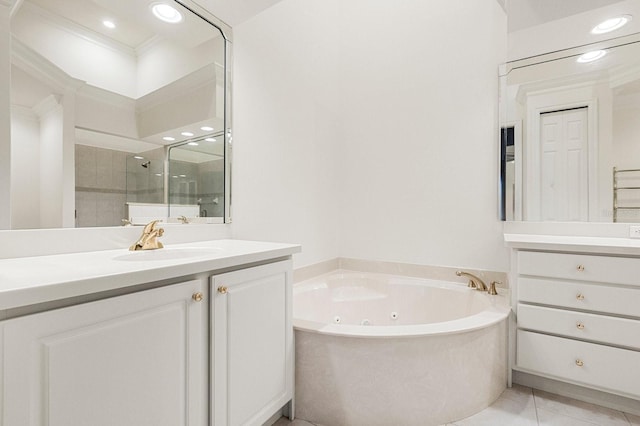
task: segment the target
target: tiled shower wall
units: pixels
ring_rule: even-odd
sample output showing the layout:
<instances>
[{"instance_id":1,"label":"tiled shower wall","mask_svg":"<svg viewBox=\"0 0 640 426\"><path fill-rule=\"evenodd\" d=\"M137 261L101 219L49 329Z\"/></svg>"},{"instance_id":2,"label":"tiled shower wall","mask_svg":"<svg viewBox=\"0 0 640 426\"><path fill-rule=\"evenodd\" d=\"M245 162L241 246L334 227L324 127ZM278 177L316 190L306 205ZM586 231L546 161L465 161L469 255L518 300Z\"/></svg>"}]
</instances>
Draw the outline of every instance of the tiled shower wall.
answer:
<instances>
[{"instance_id":1,"label":"tiled shower wall","mask_svg":"<svg viewBox=\"0 0 640 426\"><path fill-rule=\"evenodd\" d=\"M76 209L76 227L107 226L117 226L122 224L121 220L125 217L126 189L126 160L128 153L120 151L99 148L76 144L75 149Z\"/></svg>"}]
</instances>

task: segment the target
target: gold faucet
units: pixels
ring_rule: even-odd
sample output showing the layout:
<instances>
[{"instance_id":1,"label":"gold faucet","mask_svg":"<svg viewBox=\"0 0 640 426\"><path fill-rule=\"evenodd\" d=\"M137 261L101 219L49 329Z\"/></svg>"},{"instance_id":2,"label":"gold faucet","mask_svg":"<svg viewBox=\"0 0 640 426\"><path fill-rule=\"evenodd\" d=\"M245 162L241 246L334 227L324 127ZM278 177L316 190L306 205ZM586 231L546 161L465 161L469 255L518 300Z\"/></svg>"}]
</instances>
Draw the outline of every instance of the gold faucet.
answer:
<instances>
[{"instance_id":1,"label":"gold faucet","mask_svg":"<svg viewBox=\"0 0 640 426\"><path fill-rule=\"evenodd\" d=\"M156 228L156 224L162 220L155 220L145 225L141 236L136 243L129 248L130 251L146 250L150 250L163 248L163 244L156 239L162 236L164 232L164 228Z\"/></svg>"},{"instance_id":2,"label":"gold faucet","mask_svg":"<svg viewBox=\"0 0 640 426\"><path fill-rule=\"evenodd\" d=\"M186 216L182 215L176 219L184 224L188 224L190 221Z\"/></svg>"},{"instance_id":3,"label":"gold faucet","mask_svg":"<svg viewBox=\"0 0 640 426\"><path fill-rule=\"evenodd\" d=\"M486 285L483 281L483 280L476 276L470 273L462 271L456 271L456 275L459 276L465 276L469 278L469 280L468 287L472 288L476 288L478 290L483 291L487 291L488 289Z\"/></svg>"}]
</instances>

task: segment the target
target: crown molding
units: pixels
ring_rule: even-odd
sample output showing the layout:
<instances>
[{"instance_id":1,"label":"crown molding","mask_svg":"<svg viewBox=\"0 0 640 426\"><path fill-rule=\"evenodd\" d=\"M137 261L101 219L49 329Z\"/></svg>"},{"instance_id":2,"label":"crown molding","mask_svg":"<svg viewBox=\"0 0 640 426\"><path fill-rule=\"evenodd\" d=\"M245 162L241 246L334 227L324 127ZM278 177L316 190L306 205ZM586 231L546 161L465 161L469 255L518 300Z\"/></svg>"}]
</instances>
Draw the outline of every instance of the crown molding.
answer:
<instances>
[{"instance_id":1,"label":"crown molding","mask_svg":"<svg viewBox=\"0 0 640 426\"><path fill-rule=\"evenodd\" d=\"M11 60L12 64L18 67L39 80L48 85L53 89L60 92L67 90L75 91L87 83L83 81L72 77L54 64L32 49L15 37L12 38Z\"/></svg>"},{"instance_id":2,"label":"crown molding","mask_svg":"<svg viewBox=\"0 0 640 426\"><path fill-rule=\"evenodd\" d=\"M11 60L12 64L18 67L39 80L48 85L53 89L60 92L67 90L75 91L87 83L83 81L72 77L54 64L32 49L15 37L12 38Z\"/></svg>"}]
</instances>

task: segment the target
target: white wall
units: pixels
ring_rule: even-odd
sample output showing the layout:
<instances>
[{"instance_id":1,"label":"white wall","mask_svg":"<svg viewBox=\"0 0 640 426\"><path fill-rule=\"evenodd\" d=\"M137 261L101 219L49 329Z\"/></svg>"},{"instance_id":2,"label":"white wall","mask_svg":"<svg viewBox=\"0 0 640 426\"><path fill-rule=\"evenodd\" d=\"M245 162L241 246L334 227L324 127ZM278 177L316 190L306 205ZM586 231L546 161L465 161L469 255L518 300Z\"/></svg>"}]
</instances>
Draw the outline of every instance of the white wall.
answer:
<instances>
[{"instance_id":1,"label":"white wall","mask_svg":"<svg viewBox=\"0 0 640 426\"><path fill-rule=\"evenodd\" d=\"M40 178L40 188L42 196L40 206L41 226L45 228L54 228L61 227L63 222L63 201L64 177L62 168L63 162L63 128L64 112L61 104L47 105L47 110L40 112L40 145L41 149Z\"/></svg>"},{"instance_id":2,"label":"white wall","mask_svg":"<svg viewBox=\"0 0 640 426\"><path fill-rule=\"evenodd\" d=\"M341 153L343 170L341 256L423 264L498 270L508 270L508 257L502 241L502 226L498 219L497 204L499 143L497 130L498 64L502 62L506 41L506 20L503 11L495 1L450 0L389 2L349 1L342 13L348 25L342 35L344 46L344 88L346 95L342 105L346 114L344 149ZM378 24L384 22L387 32Z\"/></svg>"},{"instance_id":3,"label":"white wall","mask_svg":"<svg viewBox=\"0 0 640 426\"><path fill-rule=\"evenodd\" d=\"M303 243L303 253L295 256L296 267L336 257L339 253L338 238L340 212L339 195L339 172L340 114L337 83L337 61L338 35L335 12L340 1L285 0L245 23L234 28L234 142L232 202L233 234L237 238Z\"/></svg>"},{"instance_id":4,"label":"white wall","mask_svg":"<svg viewBox=\"0 0 640 426\"><path fill-rule=\"evenodd\" d=\"M498 154L497 129L498 67L506 50L506 17L495 0L408 0L401 2L378 0L325 1L285 0L234 28L234 137L233 228L235 237L303 243L303 254L296 257L296 267L339 256L507 271L508 257L502 242L502 224L497 220Z\"/></svg>"},{"instance_id":5,"label":"white wall","mask_svg":"<svg viewBox=\"0 0 640 426\"><path fill-rule=\"evenodd\" d=\"M11 204L11 229L28 229L41 227L40 220L40 130L38 117L29 109L25 108L13 107L11 113Z\"/></svg>"},{"instance_id":6,"label":"white wall","mask_svg":"<svg viewBox=\"0 0 640 426\"><path fill-rule=\"evenodd\" d=\"M9 229L11 217L10 204L11 166L10 162L11 156L10 102L10 77L11 73L10 50L10 42L11 38L9 20L10 8L11 1L2 0L0 3L0 229Z\"/></svg>"}]
</instances>

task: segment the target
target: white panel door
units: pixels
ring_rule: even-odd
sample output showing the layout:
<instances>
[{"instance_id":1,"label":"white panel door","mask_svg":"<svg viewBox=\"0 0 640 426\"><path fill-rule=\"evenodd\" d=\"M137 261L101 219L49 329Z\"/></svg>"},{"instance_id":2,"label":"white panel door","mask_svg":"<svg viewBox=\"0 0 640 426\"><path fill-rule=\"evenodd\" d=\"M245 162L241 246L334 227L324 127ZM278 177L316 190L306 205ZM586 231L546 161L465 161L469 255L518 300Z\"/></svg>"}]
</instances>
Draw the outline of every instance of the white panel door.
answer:
<instances>
[{"instance_id":1,"label":"white panel door","mask_svg":"<svg viewBox=\"0 0 640 426\"><path fill-rule=\"evenodd\" d=\"M212 314L214 367L212 416L215 426L261 425L293 397L293 347L291 262L285 261L215 276L211 278Z\"/></svg>"},{"instance_id":2,"label":"white panel door","mask_svg":"<svg viewBox=\"0 0 640 426\"><path fill-rule=\"evenodd\" d=\"M588 221L588 145L587 108L541 114L540 168L541 196L541 219L557 221Z\"/></svg>"},{"instance_id":3,"label":"white panel door","mask_svg":"<svg viewBox=\"0 0 640 426\"><path fill-rule=\"evenodd\" d=\"M2 426L203 426L207 424L207 359L206 302L196 302L191 295L203 291L203 281L190 281L184 283L45 312L5 321L1 324L3 367Z\"/></svg>"}]
</instances>

